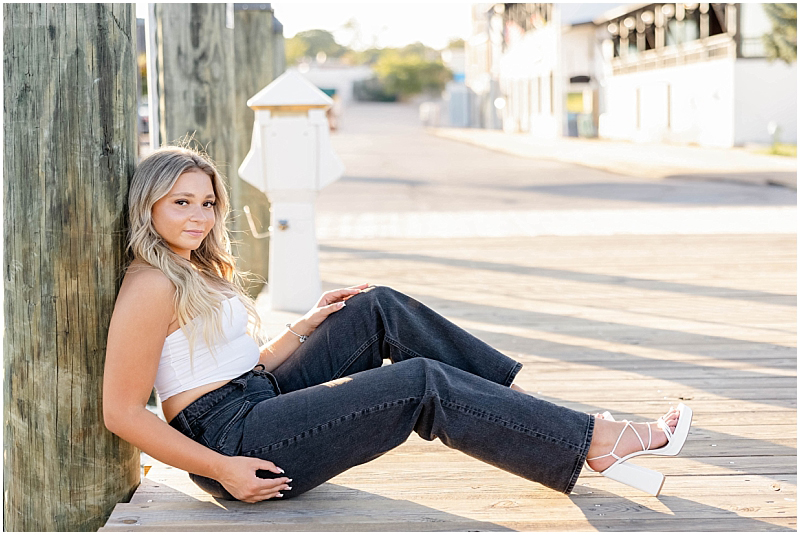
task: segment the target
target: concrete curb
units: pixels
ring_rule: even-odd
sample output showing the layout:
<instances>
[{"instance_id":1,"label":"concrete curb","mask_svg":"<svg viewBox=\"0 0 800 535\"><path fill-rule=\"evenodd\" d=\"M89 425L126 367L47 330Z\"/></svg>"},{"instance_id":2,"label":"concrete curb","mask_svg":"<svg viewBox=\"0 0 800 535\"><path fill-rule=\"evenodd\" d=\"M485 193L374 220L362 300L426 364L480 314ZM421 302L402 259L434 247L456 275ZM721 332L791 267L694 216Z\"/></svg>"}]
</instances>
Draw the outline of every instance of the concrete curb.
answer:
<instances>
[{"instance_id":1,"label":"concrete curb","mask_svg":"<svg viewBox=\"0 0 800 535\"><path fill-rule=\"evenodd\" d=\"M562 138L558 139L538 139L527 134L510 134L495 130L450 128L431 128L425 129L429 134L456 141L468 143L488 149L528 158L552 160L595 168L614 173L644 178L662 179L671 178L733 182L762 186L773 185L797 190L797 160L791 158L750 153L743 149L720 149L658 144L651 144L589 139Z\"/></svg>"}]
</instances>

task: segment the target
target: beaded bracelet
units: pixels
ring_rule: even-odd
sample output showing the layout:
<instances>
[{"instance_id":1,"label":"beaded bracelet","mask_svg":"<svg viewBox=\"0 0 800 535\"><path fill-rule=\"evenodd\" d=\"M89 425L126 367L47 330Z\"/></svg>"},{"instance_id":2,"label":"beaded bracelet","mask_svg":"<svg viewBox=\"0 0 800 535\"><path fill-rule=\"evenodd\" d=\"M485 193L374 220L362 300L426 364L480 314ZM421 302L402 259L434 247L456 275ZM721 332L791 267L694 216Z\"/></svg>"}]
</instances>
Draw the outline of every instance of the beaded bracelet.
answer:
<instances>
[{"instance_id":1,"label":"beaded bracelet","mask_svg":"<svg viewBox=\"0 0 800 535\"><path fill-rule=\"evenodd\" d=\"M299 338L299 342L301 343L305 342L308 337L307 335L301 335L297 333L291 329L291 325L292 324L288 323L285 325L289 331L290 332L295 335Z\"/></svg>"}]
</instances>

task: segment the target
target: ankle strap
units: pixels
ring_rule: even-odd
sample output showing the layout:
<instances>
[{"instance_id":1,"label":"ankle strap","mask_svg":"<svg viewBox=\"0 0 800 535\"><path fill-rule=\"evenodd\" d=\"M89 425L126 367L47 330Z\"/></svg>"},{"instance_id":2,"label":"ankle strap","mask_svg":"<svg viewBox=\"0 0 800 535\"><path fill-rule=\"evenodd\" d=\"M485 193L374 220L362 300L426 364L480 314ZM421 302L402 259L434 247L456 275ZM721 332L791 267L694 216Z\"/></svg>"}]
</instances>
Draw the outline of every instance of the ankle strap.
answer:
<instances>
[{"instance_id":1,"label":"ankle strap","mask_svg":"<svg viewBox=\"0 0 800 535\"><path fill-rule=\"evenodd\" d=\"M630 421L625 420L625 425L622 431L619 435L610 453L609 453L586 460L591 461L599 459L610 456L614 457L617 461L622 458L616 455L615 451L626 429L629 428L633 431L639 441L641 445L643 450L645 450L644 443L641 437L632 425ZM649 424L648 429L649 431Z\"/></svg>"}]
</instances>

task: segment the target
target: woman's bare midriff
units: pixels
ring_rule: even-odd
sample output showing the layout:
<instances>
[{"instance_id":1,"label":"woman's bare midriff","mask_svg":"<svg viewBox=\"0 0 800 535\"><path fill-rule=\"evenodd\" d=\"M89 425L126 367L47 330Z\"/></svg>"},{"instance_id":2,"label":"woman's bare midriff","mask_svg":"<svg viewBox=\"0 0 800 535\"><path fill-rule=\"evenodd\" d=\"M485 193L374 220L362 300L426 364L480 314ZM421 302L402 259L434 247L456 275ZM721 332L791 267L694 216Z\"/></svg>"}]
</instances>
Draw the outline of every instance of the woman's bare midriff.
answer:
<instances>
[{"instance_id":1,"label":"woman's bare midriff","mask_svg":"<svg viewBox=\"0 0 800 535\"><path fill-rule=\"evenodd\" d=\"M200 386L174 395L162 402L162 411L167 422L170 422L173 418L194 401L198 399L205 394L227 384L231 380L223 380Z\"/></svg>"}]
</instances>

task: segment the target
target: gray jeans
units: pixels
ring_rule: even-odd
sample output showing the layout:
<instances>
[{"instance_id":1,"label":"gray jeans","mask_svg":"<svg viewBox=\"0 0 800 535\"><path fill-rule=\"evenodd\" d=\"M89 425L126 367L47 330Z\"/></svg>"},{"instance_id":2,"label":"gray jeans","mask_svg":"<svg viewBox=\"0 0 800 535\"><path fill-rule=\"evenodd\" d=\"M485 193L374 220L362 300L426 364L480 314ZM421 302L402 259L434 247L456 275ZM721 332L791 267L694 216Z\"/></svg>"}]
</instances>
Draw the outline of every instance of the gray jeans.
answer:
<instances>
[{"instance_id":1,"label":"gray jeans","mask_svg":"<svg viewBox=\"0 0 800 535\"><path fill-rule=\"evenodd\" d=\"M191 403L169 424L197 442L228 456L241 455L267 459L285 470L283 476L259 469L258 477L291 477L293 490L283 492L283 500L304 493L346 470L376 458L403 443L413 431L426 440L440 439L444 444L490 464L567 494L572 490L588 452L594 425L593 417L508 388L522 366L412 298L390 288L373 286L347 300L347 306L329 316L281 366L269 374L261 365ZM192 480L216 498L234 499L217 481L190 473ZM383 359L391 359L392 365L382 367Z\"/></svg>"}]
</instances>

